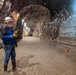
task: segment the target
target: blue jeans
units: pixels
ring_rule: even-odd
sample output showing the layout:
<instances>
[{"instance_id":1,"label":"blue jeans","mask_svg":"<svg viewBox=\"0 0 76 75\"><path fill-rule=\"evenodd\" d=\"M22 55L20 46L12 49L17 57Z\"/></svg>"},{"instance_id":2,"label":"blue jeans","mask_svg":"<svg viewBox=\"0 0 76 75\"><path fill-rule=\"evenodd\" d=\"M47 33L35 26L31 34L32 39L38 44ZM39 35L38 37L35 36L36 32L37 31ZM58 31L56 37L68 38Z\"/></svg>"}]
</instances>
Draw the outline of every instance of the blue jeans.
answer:
<instances>
[{"instance_id":1,"label":"blue jeans","mask_svg":"<svg viewBox=\"0 0 76 75\"><path fill-rule=\"evenodd\" d=\"M10 45L4 45L5 56L4 63L4 64L8 64L10 59L11 56L11 60L12 62L15 61L16 55L15 50L15 46L13 45L8 44Z\"/></svg>"}]
</instances>

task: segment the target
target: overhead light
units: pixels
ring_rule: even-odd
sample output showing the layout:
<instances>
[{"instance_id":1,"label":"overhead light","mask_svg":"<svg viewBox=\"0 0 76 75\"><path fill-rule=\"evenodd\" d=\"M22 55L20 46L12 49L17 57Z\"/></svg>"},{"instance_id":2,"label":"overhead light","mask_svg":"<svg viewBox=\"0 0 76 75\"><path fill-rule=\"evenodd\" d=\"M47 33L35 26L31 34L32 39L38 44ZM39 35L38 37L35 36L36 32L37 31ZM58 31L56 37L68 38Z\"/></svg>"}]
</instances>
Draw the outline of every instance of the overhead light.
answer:
<instances>
[{"instance_id":1,"label":"overhead light","mask_svg":"<svg viewBox=\"0 0 76 75\"><path fill-rule=\"evenodd\" d=\"M27 25L25 21L24 23L24 27L25 29Z\"/></svg>"},{"instance_id":2,"label":"overhead light","mask_svg":"<svg viewBox=\"0 0 76 75\"><path fill-rule=\"evenodd\" d=\"M22 26L24 23L24 19L22 19Z\"/></svg>"}]
</instances>

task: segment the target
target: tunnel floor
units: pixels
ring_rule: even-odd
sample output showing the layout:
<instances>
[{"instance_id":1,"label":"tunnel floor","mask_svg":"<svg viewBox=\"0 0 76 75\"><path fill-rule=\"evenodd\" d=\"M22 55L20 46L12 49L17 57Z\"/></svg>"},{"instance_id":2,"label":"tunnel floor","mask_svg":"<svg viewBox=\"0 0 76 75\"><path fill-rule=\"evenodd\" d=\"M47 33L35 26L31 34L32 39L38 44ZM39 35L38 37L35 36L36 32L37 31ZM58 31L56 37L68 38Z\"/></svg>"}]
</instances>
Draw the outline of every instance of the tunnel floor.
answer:
<instances>
[{"instance_id":1,"label":"tunnel floor","mask_svg":"<svg viewBox=\"0 0 76 75\"><path fill-rule=\"evenodd\" d=\"M58 45L54 42L50 42L42 40L38 39L40 38L32 37L24 37L20 42L18 45L18 47L16 49L16 55L17 63L17 67L21 69L20 71L17 71L13 73L11 70L12 66L11 68L11 60L9 63L8 71L8 75L76 75L76 62L73 60L75 60L71 54L75 53L76 51L72 50L68 52L65 52L64 47L60 45ZM0 49L0 75L3 75L3 65L4 53L3 49Z\"/></svg>"}]
</instances>

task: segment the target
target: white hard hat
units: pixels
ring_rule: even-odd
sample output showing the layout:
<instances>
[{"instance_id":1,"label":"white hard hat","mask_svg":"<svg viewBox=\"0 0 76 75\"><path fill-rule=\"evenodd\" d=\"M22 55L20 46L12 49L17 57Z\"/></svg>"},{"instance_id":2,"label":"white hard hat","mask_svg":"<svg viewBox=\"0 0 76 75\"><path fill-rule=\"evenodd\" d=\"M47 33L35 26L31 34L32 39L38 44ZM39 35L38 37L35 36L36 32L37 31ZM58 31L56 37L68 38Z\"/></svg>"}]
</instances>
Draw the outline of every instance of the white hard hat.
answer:
<instances>
[{"instance_id":1,"label":"white hard hat","mask_svg":"<svg viewBox=\"0 0 76 75\"><path fill-rule=\"evenodd\" d=\"M11 17L5 17L5 22L8 22L13 21Z\"/></svg>"}]
</instances>

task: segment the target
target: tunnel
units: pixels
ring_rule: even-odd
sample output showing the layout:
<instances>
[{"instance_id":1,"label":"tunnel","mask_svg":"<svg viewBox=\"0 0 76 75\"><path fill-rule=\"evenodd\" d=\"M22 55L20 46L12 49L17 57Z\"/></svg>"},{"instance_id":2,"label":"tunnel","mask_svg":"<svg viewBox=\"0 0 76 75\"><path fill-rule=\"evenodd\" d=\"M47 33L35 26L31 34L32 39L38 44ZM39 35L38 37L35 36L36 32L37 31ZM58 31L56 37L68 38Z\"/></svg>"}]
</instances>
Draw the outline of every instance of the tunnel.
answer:
<instances>
[{"instance_id":1,"label":"tunnel","mask_svg":"<svg viewBox=\"0 0 76 75\"><path fill-rule=\"evenodd\" d=\"M64 1L62 0L25 0L27 1L23 0L5 0L1 3L3 3L3 5L1 5L0 14L3 14L1 15L0 15L1 17L1 22L3 22L2 20L3 20L5 16L11 15L15 21L15 28L19 30L19 34L18 32L19 37L17 38L22 39L23 35L26 36L26 35L39 37L41 39L51 39L53 40L58 38L59 39L63 38L64 37L69 38L73 39L71 38L75 39L76 35L76 31L75 29L76 25L75 24L71 25L71 24L75 22L75 19L76 5L75 6L76 1L74 0L67 0L69 1L65 0ZM6 10L6 14L5 12Z\"/></svg>"},{"instance_id":2,"label":"tunnel","mask_svg":"<svg viewBox=\"0 0 76 75\"><path fill-rule=\"evenodd\" d=\"M1 31L1 27L5 24L4 20L6 16L10 16L13 20L14 24L12 25L14 26L13 28L14 32L17 31L17 37L12 37L16 39L16 44L15 42L14 46L16 50L16 60L17 70L13 71L12 70L12 65L11 61L9 61L7 73L5 74L4 74L3 67L4 54L3 45L1 38L0 39L0 75L72 75L76 75L76 0L0 0L0 29ZM10 44L5 44L8 46L10 46Z\"/></svg>"}]
</instances>

